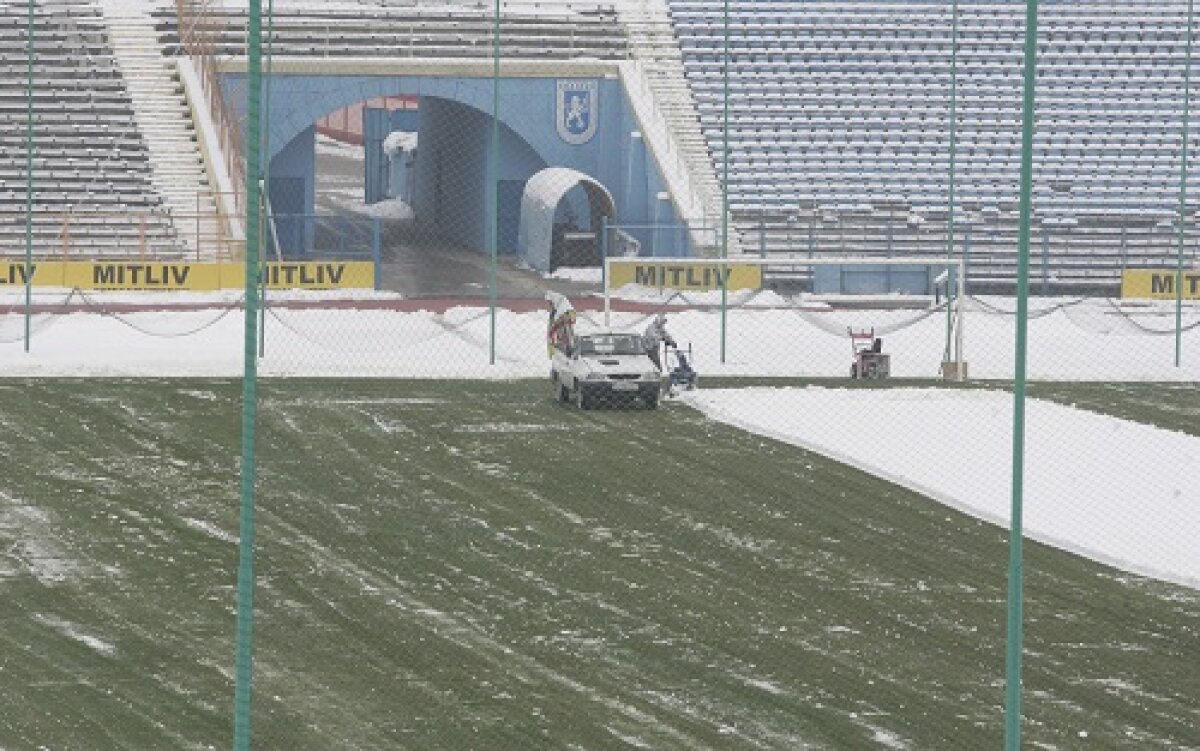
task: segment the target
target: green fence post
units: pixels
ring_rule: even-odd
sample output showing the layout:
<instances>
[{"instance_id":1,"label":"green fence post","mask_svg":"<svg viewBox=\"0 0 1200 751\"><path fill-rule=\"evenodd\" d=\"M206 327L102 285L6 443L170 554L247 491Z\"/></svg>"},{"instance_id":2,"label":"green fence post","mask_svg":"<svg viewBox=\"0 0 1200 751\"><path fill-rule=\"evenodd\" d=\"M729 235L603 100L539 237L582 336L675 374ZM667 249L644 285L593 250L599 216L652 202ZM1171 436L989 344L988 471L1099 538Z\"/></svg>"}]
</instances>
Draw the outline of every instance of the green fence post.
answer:
<instances>
[{"instance_id":1,"label":"green fence post","mask_svg":"<svg viewBox=\"0 0 1200 751\"><path fill-rule=\"evenodd\" d=\"M253 561L254 539L254 506L256 471L255 434L256 423L257 329L260 216L260 154L261 30L262 0L249 0L248 53L246 208L245 313L242 431L242 448L239 559L237 590L234 749L244 751L250 748L254 576Z\"/></svg>"},{"instance_id":2,"label":"green fence post","mask_svg":"<svg viewBox=\"0 0 1200 751\"><path fill-rule=\"evenodd\" d=\"M262 183L266 198L263 205L270 209L270 218L264 216L263 233L270 231L277 244L276 229L273 206L270 200L270 94L273 75L273 0L268 0L267 11L267 39L265 91L262 120L268 124L262 131L262 153L266 155L262 165L263 174ZM258 355L261 359L265 356L266 320L267 308L267 288L268 276L264 267L259 287L260 301Z\"/></svg>"},{"instance_id":3,"label":"green fence post","mask_svg":"<svg viewBox=\"0 0 1200 751\"><path fill-rule=\"evenodd\" d=\"M1175 322L1175 366L1180 368L1182 347L1182 296L1184 261L1184 245L1186 214L1186 203L1188 160L1190 100L1190 74L1193 46L1193 20L1194 0L1188 0L1186 54L1184 76L1184 97L1181 132L1181 168L1177 254L1177 264L1175 282L1176 301Z\"/></svg>"},{"instance_id":4,"label":"green fence post","mask_svg":"<svg viewBox=\"0 0 1200 751\"><path fill-rule=\"evenodd\" d=\"M1013 424L1011 532L1008 585L1005 727L1005 748L1009 751L1019 751L1021 727L1021 676L1023 629L1023 501L1026 371L1028 315L1028 288L1032 202L1032 169L1037 49L1037 0L1027 0L1024 57L1022 128L1022 150L1020 180L1020 216L1018 254L1014 403Z\"/></svg>"},{"instance_id":5,"label":"green fence post","mask_svg":"<svg viewBox=\"0 0 1200 751\"><path fill-rule=\"evenodd\" d=\"M491 206L493 214L489 229L489 280L488 284L489 296L489 364L494 365L496 360L496 320L499 217L499 167L499 90L500 68L500 34L501 4L500 0L495 0L494 7L493 42L492 117L491 142L491 188L493 192Z\"/></svg>"},{"instance_id":6,"label":"green fence post","mask_svg":"<svg viewBox=\"0 0 1200 751\"><path fill-rule=\"evenodd\" d=\"M953 260L955 240L956 184L957 113L957 59L959 8L958 0L952 3L951 55L950 66L949 135L948 195L949 208L947 222L947 300L944 353L943 361L951 360L952 345L953 313L949 297L950 286L949 279L949 265Z\"/></svg>"},{"instance_id":7,"label":"green fence post","mask_svg":"<svg viewBox=\"0 0 1200 751\"><path fill-rule=\"evenodd\" d=\"M722 258L728 259L729 205L729 92L730 44L730 0L724 0L724 10L723 14L724 28L723 79L723 123L722 154L723 164L721 244ZM728 272L721 279L720 334L720 362L725 364L727 351L727 306Z\"/></svg>"},{"instance_id":8,"label":"green fence post","mask_svg":"<svg viewBox=\"0 0 1200 751\"><path fill-rule=\"evenodd\" d=\"M33 101L35 52L34 47L34 36L35 8L34 0L28 0L27 50L28 54L27 123L26 143L27 147L26 216L24 283L25 281L24 352L29 353L31 331L33 266L32 259L33 231L34 155L33 156L34 122Z\"/></svg>"}]
</instances>

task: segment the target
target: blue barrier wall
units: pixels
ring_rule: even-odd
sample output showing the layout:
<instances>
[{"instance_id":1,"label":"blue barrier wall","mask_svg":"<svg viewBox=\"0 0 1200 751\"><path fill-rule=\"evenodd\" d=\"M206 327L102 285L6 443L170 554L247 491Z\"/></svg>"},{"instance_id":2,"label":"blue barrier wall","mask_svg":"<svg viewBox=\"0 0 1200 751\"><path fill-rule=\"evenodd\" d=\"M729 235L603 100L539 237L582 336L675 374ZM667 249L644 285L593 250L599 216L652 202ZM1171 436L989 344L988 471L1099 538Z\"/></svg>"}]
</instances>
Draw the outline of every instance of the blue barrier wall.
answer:
<instances>
[{"instance_id":1,"label":"blue barrier wall","mask_svg":"<svg viewBox=\"0 0 1200 751\"><path fill-rule=\"evenodd\" d=\"M314 233L311 217L315 200L314 159L315 128L311 124L275 154L270 163L270 175L269 195L281 252L290 255L295 255L313 247ZM273 253L274 247L268 247L267 251Z\"/></svg>"},{"instance_id":2,"label":"blue barrier wall","mask_svg":"<svg viewBox=\"0 0 1200 751\"><path fill-rule=\"evenodd\" d=\"M284 161L290 168L302 165L292 150L312 150L311 127L315 121L332 111L378 96L408 95L421 98L417 115L419 139L413 207L419 223L433 228L448 242L480 250L488 247L487 228L493 215L492 183L489 173L490 115L492 104L491 78L366 75L275 75L263 86L271 119L266 126L270 156L286 154ZM672 205L656 198L666 185L646 152L631 108L618 78L583 78L596 86L595 133L584 143L567 143L557 123L557 81L578 79L530 78L501 78L499 118L503 126L500 159L500 244L506 251L515 237L521 184L538 169L548 166L572 167L598 180L614 196L619 224L669 223L680 221ZM223 76L226 98L245 113L246 75L232 72ZM648 249L652 239L648 234L639 238ZM314 197L309 195L306 213L312 213ZM313 184L310 165L307 184Z\"/></svg>"}]
</instances>

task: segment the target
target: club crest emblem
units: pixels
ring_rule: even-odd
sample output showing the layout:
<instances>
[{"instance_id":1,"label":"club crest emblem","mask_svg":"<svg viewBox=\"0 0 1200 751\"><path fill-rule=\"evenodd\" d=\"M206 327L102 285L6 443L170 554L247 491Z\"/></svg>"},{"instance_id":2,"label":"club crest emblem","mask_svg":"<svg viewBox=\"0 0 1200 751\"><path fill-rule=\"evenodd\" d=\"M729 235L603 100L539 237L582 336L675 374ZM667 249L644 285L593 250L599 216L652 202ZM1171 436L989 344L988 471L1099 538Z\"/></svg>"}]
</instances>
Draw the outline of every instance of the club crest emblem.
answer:
<instances>
[{"instance_id":1,"label":"club crest emblem","mask_svg":"<svg viewBox=\"0 0 1200 751\"><path fill-rule=\"evenodd\" d=\"M559 135L565 142L576 145L587 143L595 135L598 119L598 83L593 80L558 80L556 84L556 128Z\"/></svg>"}]
</instances>

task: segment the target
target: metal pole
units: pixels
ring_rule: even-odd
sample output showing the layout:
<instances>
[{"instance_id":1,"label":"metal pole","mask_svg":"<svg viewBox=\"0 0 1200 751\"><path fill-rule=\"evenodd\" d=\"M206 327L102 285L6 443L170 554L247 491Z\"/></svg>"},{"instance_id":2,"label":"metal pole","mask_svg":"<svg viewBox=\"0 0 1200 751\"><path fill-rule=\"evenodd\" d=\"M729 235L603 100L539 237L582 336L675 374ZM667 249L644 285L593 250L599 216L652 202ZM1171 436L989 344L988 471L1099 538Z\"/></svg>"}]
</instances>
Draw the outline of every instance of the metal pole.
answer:
<instances>
[{"instance_id":1,"label":"metal pole","mask_svg":"<svg viewBox=\"0 0 1200 751\"><path fill-rule=\"evenodd\" d=\"M1021 675L1023 624L1023 499L1028 293L1032 197L1031 193L1037 49L1037 0L1027 0L1025 36L1022 123L1022 152L1020 182L1020 214L1018 255L1012 471L1012 493L1008 595L1005 724L1005 748L1009 751L1019 751L1021 724Z\"/></svg>"},{"instance_id":2,"label":"metal pole","mask_svg":"<svg viewBox=\"0 0 1200 751\"><path fill-rule=\"evenodd\" d=\"M1049 271L1050 235L1050 228L1043 223L1042 228L1042 239L1041 278L1041 294L1044 298L1048 293Z\"/></svg>"},{"instance_id":3,"label":"metal pole","mask_svg":"<svg viewBox=\"0 0 1200 751\"><path fill-rule=\"evenodd\" d=\"M262 0L249 0L247 122L246 211L245 308L240 534L236 630L234 749L245 751L250 748L254 572L253 567L256 458L255 452L257 356L257 325L260 216L260 150L261 32Z\"/></svg>"},{"instance_id":4,"label":"metal pole","mask_svg":"<svg viewBox=\"0 0 1200 751\"><path fill-rule=\"evenodd\" d=\"M958 0L952 2L952 26L950 72L949 131L948 217L947 222L947 262L953 261L955 239L956 175L957 120L956 112L957 100L957 57L959 13ZM952 314L949 298L950 281L947 277L947 306L944 359L949 361L951 352Z\"/></svg>"},{"instance_id":5,"label":"metal pole","mask_svg":"<svg viewBox=\"0 0 1200 751\"><path fill-rule=\"evenodd\" d=\"M962 278L959 284L959 294L965 296L969 294L968 283L969 268L971 244L972 238L971 225L969 222L964 233L964 240L962 256L963 265Z\"/></svg>"},{"instance_id":6,"label":"metal pole","mask_svg":"<svg viewBox=\"0 0 1200 751\"><path fill-rule=\"evenodd\" d=\"M767 244L766 237L765 214L765 209L760 209L759 235L760 257L765 258L766 256L766 248Z\"/></svg>"},{"instance_id":7,"label":"metal pole","mask_svg":"<svg viewBox=\"0 0 1200 751\"><path fill-rule=\"evenodd\" d=\"M28 9L27 43L28 61L27 116L26 150L27 154L26 166L27 170L26 223L24 279L25 285L24 340L24 350L27 354L30 350L32 303L33 265L32 261L33 227L33 201L34 183L33 178L34 160L33 149L34 127L33 97L34 81L34 33L35 9L34 0L29 0Z\"/></svg>"},{"instance_id":8,"label":"metal pole","mask_svg":"<svg viewBox=\"0 0 1200 751\"><path fill-rule=\"evenodd\" d=\"M489 364L494 365L496 360L496 317L499 210L499 121L500 35L500 21L501 5L500 0L494 0L492 110L491 155L492 188L493 194L492 209L494 213L489 229L489 348Z\"/></svg>"},{"instance_id":9,"label":"metal pole","mask_svg":"<svg viewBox=\"0 0 1200 751\"><path fill-rule=\"evenodd\" d=\"M381 281L382 277L381 234L381 220L378 216L371 219L372 225L372 256L374 276L374 289L378 291L382 289Z\"/></svg>"},{"instance_id":10,"label":"metal pole","mask_svg":"<svg viewBox=\"0 0 1200 751\"><path fill-rule=\"evenodd\" d=\"M722 202L722 259L728 259L729 205L729 80L730 58L730 0L724 0L723 23L724 27L723 82L723 127L722 150L723 167ZM721 279L720 361L725 364L726 358L727 332L727 291L728 267Z\"/></svg>"},{"instance_id":11,"label":"metal pole","mask_svg":"<svg viewBox=\"0 0 1200 751\"><path fill-rule=\"evenodd\" d=\"M606 281L603 287L604 305L604 325L606 329L610 327L611 313L611 298L609 288L607 281L610 277L611 271L611 258L605 258L603 262L603 276Z\"/></svg>"},{"instance_id":12,"label":"metal pole","mask_svg":"<svg viewBox=\"0 0 1200 751\"><path fill-rule=\"evenodd\" d=\"M267 125L263 132L263 152L266 156L263 165L263 185L268 198L265 204L270 208L273 215L273 204L269 201L270 179L270 101L273 72L273 0L268 0L267 21L267 40L265 95L263 120ZM260 308L258 354L260 358L265 357L266 299L267 282L268 278L264 268L260 276L260 288L261 304ZM274 237L276 246L278 249L277 225L272 218L269 225Z\"/></svg>"},{"instance_id":13,"label":"metal pole","mask_svg":"<svg viewBox=\"0 0 1200 751\"><path fill-rule=\"evenodd\" d=\"M607 282L607 260L609 253L608 247L609 243L608 236L609 232L608 215L601 215L601 222L600 248L601 254L601 272L602 276L601 280L602 288L606 288Z\"/></svg>"},{"instance_id":14,"label":"metal pole","mask_svg":"<svg viewBox=\"0 0 1200 751\"><path fill-rule=\"evenodd\" d=\"M1188 165L1190 91L1190 74L1193 46L1193 20L1194 0L1188 0L1186 53L1184 75L1184 98L1181 134L1181 174L1180 185L1177 266L1175 281L1176 304L1175 319L1175 366L1180 368L1182 345L1182 299L1187 179Z\"/></svg>"},{"instance_id":15,"label":"metal pole","mask_svg":"<svg viewBox=\"0 0 1200 751\"><path fill-rule=\"evenodd\" d=\"M955 338L955 359L957 363L957 381L966 381L966 372L965 357L963 349L965 320L965 311L963 286L966 278L966 265L964 260L960 259L957 266L958 278L955 284L955 297L957 312L957 322ZM951 303L947 299L947 306Z\"/></svg>"}]
</instances>

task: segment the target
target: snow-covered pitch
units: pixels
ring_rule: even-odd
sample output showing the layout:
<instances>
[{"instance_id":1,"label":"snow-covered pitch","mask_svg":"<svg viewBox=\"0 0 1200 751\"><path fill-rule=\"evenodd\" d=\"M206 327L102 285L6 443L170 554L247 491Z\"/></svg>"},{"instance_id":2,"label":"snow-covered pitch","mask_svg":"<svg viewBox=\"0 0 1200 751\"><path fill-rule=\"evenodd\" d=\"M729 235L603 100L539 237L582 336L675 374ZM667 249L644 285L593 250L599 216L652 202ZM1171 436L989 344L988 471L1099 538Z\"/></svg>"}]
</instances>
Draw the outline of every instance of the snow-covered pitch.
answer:
<instances>
[{"instance_id":1,"label":"snow-covered pitch","mask_svg":"<svg viewBox=\"0 0 1200 751\"><path fill-rule=\"evenodd\" d=\"M1200 438L1034 400L1028 423L1028 527L1033 537L1128 570L1200 587L1200 555L1184 531L1200 527L1200 486L1189 480L1188 469L1200 465ZM995 391L818 389L702 391L687 402L713 417L844 460L988 520L1004 524L1009 516L1011 395L1000 384ZM318 301L351 306L308 309L271 308L265 316L265 356L258 365L262 376L492 378L546 378L545 312L496 311L495 364L488 363L492 321L486 306L456 306L441 312L358 308L353 300L388 301L391 295L340 292L274 294L273 301ZM243 317L234 292L222 297L125 293L103 296L111 302L211 302L213 307L185 312L39 314L34 318L30 352L23 352L19 299L10 292L0 324L0 375L17 376L237 377L243 370ZM718 376L845 377L852 355L847 337L836 333L848 326L895 330L883 337L897 377L936 378L945 340L945 314L921 309L841 312L760 294L735 300L727 316L725 363L720 362L720 313L698 298L696 308L671 312L668 328L681 343L690 343L702 380ZM1076 381L1149 381L1200 382L1200 307L1185 310L1181 367L1174 367L1173 306L1097 299L1038 299L1032 301L1029 328L1029 373L1032 379ZM971 301L965 354L972 380L1013 377L1013 300L986 298ZM614 313L612 326L640 332L649 313ZM603 314L582 312L580 326L601 326Z\"/></svg>"}]
</instances>

